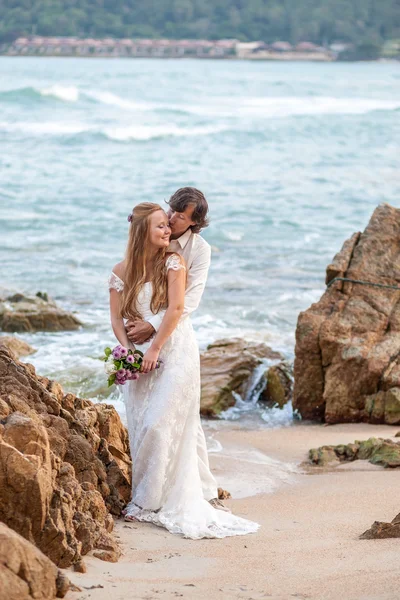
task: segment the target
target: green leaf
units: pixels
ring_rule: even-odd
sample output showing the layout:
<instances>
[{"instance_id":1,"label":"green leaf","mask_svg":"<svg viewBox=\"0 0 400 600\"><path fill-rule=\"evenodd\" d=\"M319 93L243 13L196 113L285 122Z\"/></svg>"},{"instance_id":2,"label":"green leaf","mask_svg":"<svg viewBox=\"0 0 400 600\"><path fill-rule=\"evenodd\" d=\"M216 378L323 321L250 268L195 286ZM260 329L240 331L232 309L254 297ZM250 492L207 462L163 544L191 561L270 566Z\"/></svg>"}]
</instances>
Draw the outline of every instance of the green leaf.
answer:
<instances>
[{"instance_id":1,"label":"green leaf","mask_svg":"<svg viewBox=\"0 0 400 600\"><path fill-rule=\"evenodd\" d=\"M115 382L116 377L115 374L113 374L109 376L108 381L108 387L112 386Z\"/></svg>"},{"instance_id":2,"label":"green leaf","mask_svg":"<svg viewBox=\"0 0 400 600\"><path fill-rule=\"evenodd\" d=\"M133 363L133 364L132 366L136 369L140 369L140 366L142 366L138 363Z\"/></svg>"},{"instance_id":3,"label":"green leaf","mask_svg":"<svg viewBox=\"0 0 400 600\"><path fill-rule=\"evenodd\" d=\"M106 357L110 356L110 355L112 352L111 348L107 347L106 347L104 351L106 356Z\"/></svg>"}]
</instances>

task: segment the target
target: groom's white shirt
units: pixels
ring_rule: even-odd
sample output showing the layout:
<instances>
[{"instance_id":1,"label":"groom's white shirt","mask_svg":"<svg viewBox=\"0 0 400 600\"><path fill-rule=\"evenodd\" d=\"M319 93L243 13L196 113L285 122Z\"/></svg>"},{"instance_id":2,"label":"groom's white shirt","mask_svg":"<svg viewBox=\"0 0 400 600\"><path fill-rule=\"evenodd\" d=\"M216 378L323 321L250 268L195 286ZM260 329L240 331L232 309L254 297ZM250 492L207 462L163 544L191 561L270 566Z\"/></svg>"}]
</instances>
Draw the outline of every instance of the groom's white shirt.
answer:
<instances>
[{"instance_id":1,"label":"groom's white shirt","mask_svg":"<svg viewBox=\"0 0 400 600\"><path fill-rule=\"evenodd\" d=\"M211 256L211 247L200 235L192 232L190 227L183 235L176 240L172 240L168 248L168 252L175 252L181 255L184 259L186 263L187 275L187 283L185 295L185 303L183 315L188 315L198 308L206 284ZM148 320L157 332L161 324L165 311L161 311Z\"/></svg>"}]
</instances>

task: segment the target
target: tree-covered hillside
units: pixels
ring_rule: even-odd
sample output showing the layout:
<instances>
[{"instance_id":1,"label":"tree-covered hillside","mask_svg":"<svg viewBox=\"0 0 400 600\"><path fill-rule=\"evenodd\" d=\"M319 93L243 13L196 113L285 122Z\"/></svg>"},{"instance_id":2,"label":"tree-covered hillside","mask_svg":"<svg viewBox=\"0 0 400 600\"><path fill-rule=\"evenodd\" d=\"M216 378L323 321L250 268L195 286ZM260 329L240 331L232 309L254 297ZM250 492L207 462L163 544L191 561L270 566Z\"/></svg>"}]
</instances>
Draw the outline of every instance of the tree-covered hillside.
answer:
<instances>
[{"instance_id":1,"label":"tree-covered hillside","mask_svg":"<svg viewBox=\"0 0 400 600\"><path fill-rule=\"evenodd\" d=\"M19 35L35 34L39 35L82 36L99 37L206 38L210 39L235 38L242 40L260 40L267 41L286 40L293 43L303 40L324 44L337 40L359 44L369 41L380 45L385 39L400 38L400 0L140 0L0 0L0 40L7 41Z\"/></svg>"}]
</instances>

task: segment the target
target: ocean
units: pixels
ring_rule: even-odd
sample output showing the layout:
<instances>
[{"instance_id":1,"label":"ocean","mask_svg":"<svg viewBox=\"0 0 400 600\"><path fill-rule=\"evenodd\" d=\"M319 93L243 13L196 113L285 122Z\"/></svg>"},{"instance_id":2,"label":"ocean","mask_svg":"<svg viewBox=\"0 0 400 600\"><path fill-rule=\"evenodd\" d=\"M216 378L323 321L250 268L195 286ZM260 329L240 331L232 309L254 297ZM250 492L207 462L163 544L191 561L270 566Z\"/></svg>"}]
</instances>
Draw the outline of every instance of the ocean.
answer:
<instances>
[{"instance_id":1,"label":"ocean","mask_svg":"<svg viewBox=\"0 0 400 600\"><path fill-rule=\"evenodd\" d=\"M39 350L28 359L40 373L58 379L68 391L99 400L109 397L99 356L114 339L109 323L107 279L113 265L123 257L128 228L127 215L136 203L150 201L163 204L178 187L192 185L202 189L210 203L211 223L203 234L214 250L206 292L193 320L201 349L218 338L235 336L264 341L292 360L297 314L319 299L324 290L325 268L347 237L365 227L375 207L383 201L400 206L400 63L289 63L199 60L31 58L0 57L0 287L5 291L46 292L62 306L77 313L85 326L77 332L41 333L21 336ZM271 421L271 413L263 416L266 424L286 422L290 412Z\"/></svg>"}]
</instances>

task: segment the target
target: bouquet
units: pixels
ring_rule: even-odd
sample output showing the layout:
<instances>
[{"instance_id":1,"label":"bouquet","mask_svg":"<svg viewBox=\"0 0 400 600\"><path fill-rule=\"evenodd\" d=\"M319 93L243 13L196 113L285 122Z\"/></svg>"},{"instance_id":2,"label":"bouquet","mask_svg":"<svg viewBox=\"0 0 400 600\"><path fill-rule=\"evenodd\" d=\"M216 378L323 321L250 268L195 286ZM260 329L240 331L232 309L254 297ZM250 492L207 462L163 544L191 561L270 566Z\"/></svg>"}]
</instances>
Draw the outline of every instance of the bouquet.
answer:
<instances>
[{"instance_id":1,"label":"bouquet","mask_svg":"<svg viewBox=\"0 0 400 600\"><path fill-rule=\"evenodd\" d=\"M105 370L108 376L108 385L109 387L115 383L123 386L128 380L135 380L139 378L139 373L143 357L143 353L136 349L128 349L122 345L118 345L112 350L108 347L104 349L105 355L101 358L105 363ZM156 369L160 366L160 361L158 361Z\"/></svg>"}]
</instances>

